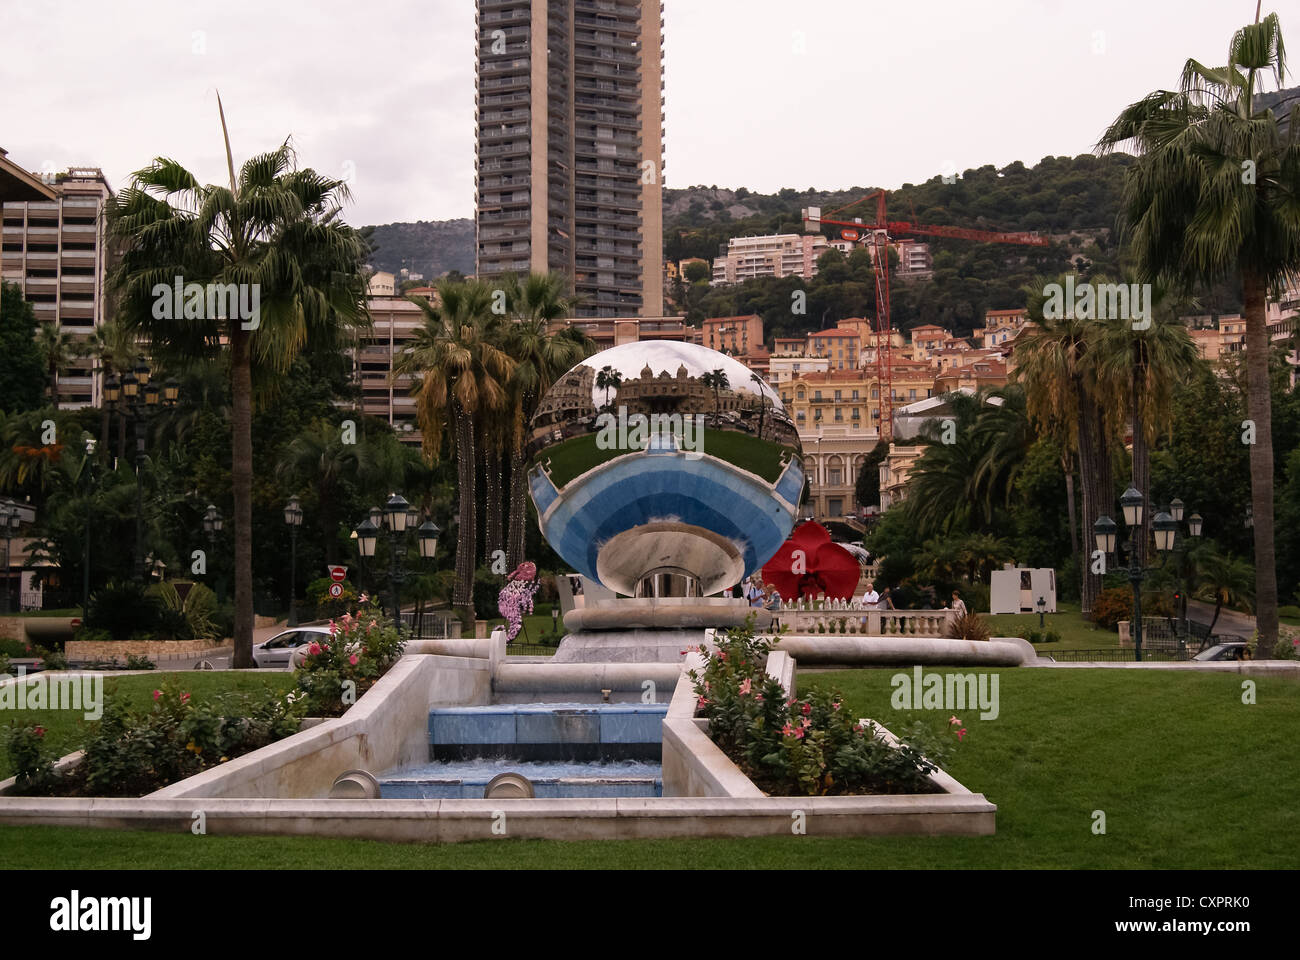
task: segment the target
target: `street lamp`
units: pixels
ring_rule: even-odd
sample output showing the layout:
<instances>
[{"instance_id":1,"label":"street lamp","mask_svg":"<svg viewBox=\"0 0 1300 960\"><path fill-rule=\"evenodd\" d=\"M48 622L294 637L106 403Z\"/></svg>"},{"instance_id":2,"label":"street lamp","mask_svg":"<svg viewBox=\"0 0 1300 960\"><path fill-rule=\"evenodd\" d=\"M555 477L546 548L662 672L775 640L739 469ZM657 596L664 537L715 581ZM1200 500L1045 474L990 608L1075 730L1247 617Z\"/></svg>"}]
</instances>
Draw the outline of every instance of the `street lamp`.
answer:
<instances>
[{"instance_id":1,"label":"street lamp","mask_svg":"<svg viewBox=\"0 0 1300 960\"><path fill-rule=\"evenodd\" d=\"M1160 510L1152 519L1155 546L1161 558L1158 567L1143 567L1139 562L1137 547L1139 537L1143 535L1144 496L1132 484L1119 498L1129 537L1126 546L1129 557L1129 577L1133 593L1133 608L1131 634L1134 644L1136 661L1142 662L1142 632L1141 587L1147 573L1164 565L1167 557L1176 544L1178 523L1175 514L1180 517L1186 508L1181 500L1176 498L1171 502L1169 511ZM1094 524L1094 534L1098 549L1107 554L1116 553L1116 524L1107 515L1101 515Z\"/></svg>"},{"instance_id":2,"label":"street lamp","mask_svg":"<svg viewBox=\"0 0 1300 960\"><path fill-rule=\"evenodd\" d=\"M84 553L83 562L83 599L82 614L84 618L88 608L90 585L90 571L92 506L90 491L93 482L92 471L92 458L97 442L89 436L84 439L85 458L82 469L86 476L86 496L87 500Z\"/></svg>"},{"instance_id":3,"label":"street lamp","mask_svg":"<svg viewBox=\"0 0 1300 960\"><path fill-rule=\"evenodd\" d=\"M401 565L399 554L404 535L412 531L416 532L421 559L430 559L434 556L440 530L430 520L418 525L421 513L399 493L392 493L383 508L375 507L370 510L368 518L358 525L354 533L357 539L358 552L361 557L374 557L379 531L386 528L388 534L390 551L389 581L392 598L392 613L395 626L401 624L400 586L407 576Z\"/></svg>"},{"instance_id":4,"label":"street lamp","mask_svg":"<svg viewBox=\"0 0 1300 960\"><path fill-rule=\"evenodd\" d=\"M292 627L298 626L298 621L296 601L296 544L298 528L302 524L303 514L299 500L296 496L289 500L284 510L284 519L290 530L291 540L291 571L289 591L290 595L290 608L287 626Z\"/></svg>"},{"instance_id":5,"label":"street lamp","mask_svg":"<svg viewBox=\"0 0 1300 960\"><path fill-rule=\"evenodd\" d=\"M21 525L21 516L17 505L11 502L2 502L0 506L0 521L3 525L3 534L5 539L4 582L3 614L8 614L11 609L10 569L11 549L11 540Z\"/></svg>"},{"instance_id":6,"label":"street lamp","mask_svg":"<svg viewBox=\"0 0 1300 960\"><path fill-rule=\"evenodd\" d=\"M146 565L143 559L144 549L142 470L148 421L163 407L174 407L179 397L179 384L171 378L160 391L158 384L152 382L152 371L141 356L134 367L122 375L120 381L114 376L110 377L105 386L105 401L114 408L120 400L123 405L120 415L134 421L136 442L135 460L136 478L136 541L133 562L136 577L147 579Z\"/></svg>"},{"instance_id":7,"label":"street lamp","mask_svg":"<svg viewBox=\"0 0 1300 960\"><path fill-rule=\"evenodd\" d=\"M1046 605L1045 597L1040 596L1035 603L1040 619L1040 629L1045 627L1044 617Z\"/></svg>"}]
</instances>

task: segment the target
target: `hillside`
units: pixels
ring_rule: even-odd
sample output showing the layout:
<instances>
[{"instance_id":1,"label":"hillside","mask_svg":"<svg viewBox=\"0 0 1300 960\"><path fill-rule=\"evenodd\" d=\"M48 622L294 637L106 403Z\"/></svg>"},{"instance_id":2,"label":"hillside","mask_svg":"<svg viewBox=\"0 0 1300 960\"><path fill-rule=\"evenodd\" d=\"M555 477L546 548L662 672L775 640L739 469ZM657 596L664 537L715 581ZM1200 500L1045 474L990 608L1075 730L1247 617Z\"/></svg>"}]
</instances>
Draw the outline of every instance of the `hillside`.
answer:
<instances>
[{"instance_id":1,"label":"hillside","mask_svg":"<svg viewBox=\"0 0 1300 960\"><path fill-rule=\"evenodd\" d=\"M424 275L428 281L453 270L468 274L474 271L474 222L468 218L443 221L424 221L388 224L365 228L373 250L367 261L377 269L397 274L403 267Z\"/></svg>"}]
</instances>

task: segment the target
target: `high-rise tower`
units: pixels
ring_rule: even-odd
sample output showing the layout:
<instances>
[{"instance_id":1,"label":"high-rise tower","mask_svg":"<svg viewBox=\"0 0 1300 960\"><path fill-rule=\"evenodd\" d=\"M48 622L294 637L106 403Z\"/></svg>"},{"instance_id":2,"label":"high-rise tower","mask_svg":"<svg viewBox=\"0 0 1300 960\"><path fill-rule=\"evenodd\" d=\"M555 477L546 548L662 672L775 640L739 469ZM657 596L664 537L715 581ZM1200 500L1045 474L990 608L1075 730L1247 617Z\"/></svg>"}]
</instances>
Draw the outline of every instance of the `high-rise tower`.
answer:
<instances>
[{"instance_id":1,"label":"high-rise tower","mask_svg":"<svg viewBox=\"0 0 1300 960\"><path fill-rule=\"evenodd\" d=\"M486 279L506 273L561 271L572 278L581 316L661 316L663 312L662 222L663 132L662 3L633 0L477 0L477 274Z\"/></svg>"}]
</instances>

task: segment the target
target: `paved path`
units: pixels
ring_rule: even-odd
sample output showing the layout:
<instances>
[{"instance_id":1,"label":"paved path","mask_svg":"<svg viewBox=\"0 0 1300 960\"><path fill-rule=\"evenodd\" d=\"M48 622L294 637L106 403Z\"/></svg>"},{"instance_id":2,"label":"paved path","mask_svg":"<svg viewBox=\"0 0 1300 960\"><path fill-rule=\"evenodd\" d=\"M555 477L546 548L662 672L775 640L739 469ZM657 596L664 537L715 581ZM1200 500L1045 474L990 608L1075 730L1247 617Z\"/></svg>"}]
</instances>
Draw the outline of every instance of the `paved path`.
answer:
<instances>
[{"instance_id":1,"label":"paved path","mask_svg":"<svg viewBox=\"0 0 1300 960\"><path fill-rule=\"evenodd\" d=\"M1215 622L1214 630L1216 634L1234 634L1248 640L1256 630L1256 622L1254 616L1223 608ZM1214 619L1214 604L1188 599L1188 618L1195 622L1207 625Z\"/></svg>"},{"instance_id":2,"label":"paved path","mask_svg":"<svg viewBox=\"0 0 1300 960\"><path fill-rule=\"evenodd\" d=\"M230 669L232 664L233 647L226 646L222 654L200 658L196 657L165 660L158 661L157 666L160 671L184 671L193 670L199 659L207 659L212 665L213 669L220 670ZM254 628L253 643L256 644L264 641L287 629L284 624L267 627L258 627Z\"/></svg>"}]
</instances>

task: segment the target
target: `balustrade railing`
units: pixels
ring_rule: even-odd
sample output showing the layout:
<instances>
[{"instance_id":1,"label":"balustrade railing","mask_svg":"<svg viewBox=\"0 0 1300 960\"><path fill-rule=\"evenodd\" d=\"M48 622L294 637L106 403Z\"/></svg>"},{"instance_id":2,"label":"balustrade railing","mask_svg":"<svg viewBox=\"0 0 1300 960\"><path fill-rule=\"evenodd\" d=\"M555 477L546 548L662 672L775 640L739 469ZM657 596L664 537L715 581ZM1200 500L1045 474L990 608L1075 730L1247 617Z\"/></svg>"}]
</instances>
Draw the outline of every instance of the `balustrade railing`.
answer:
<instances>
[{"instance_id":1,"label":"balustrade railing","mask_svg":"<svg viewBox=\"0 0 1300 960\"><path fill-rule=\"evenodd\" d=\"M950 635L948 627L955 613L951 609L893 610L869 609L857 602L829 600L801 600L782 605L780 610L774 612L775 622L792 634L801 636L816 635L889 637L893 636L942 638Z\"/></svg>"}]
</instances>

